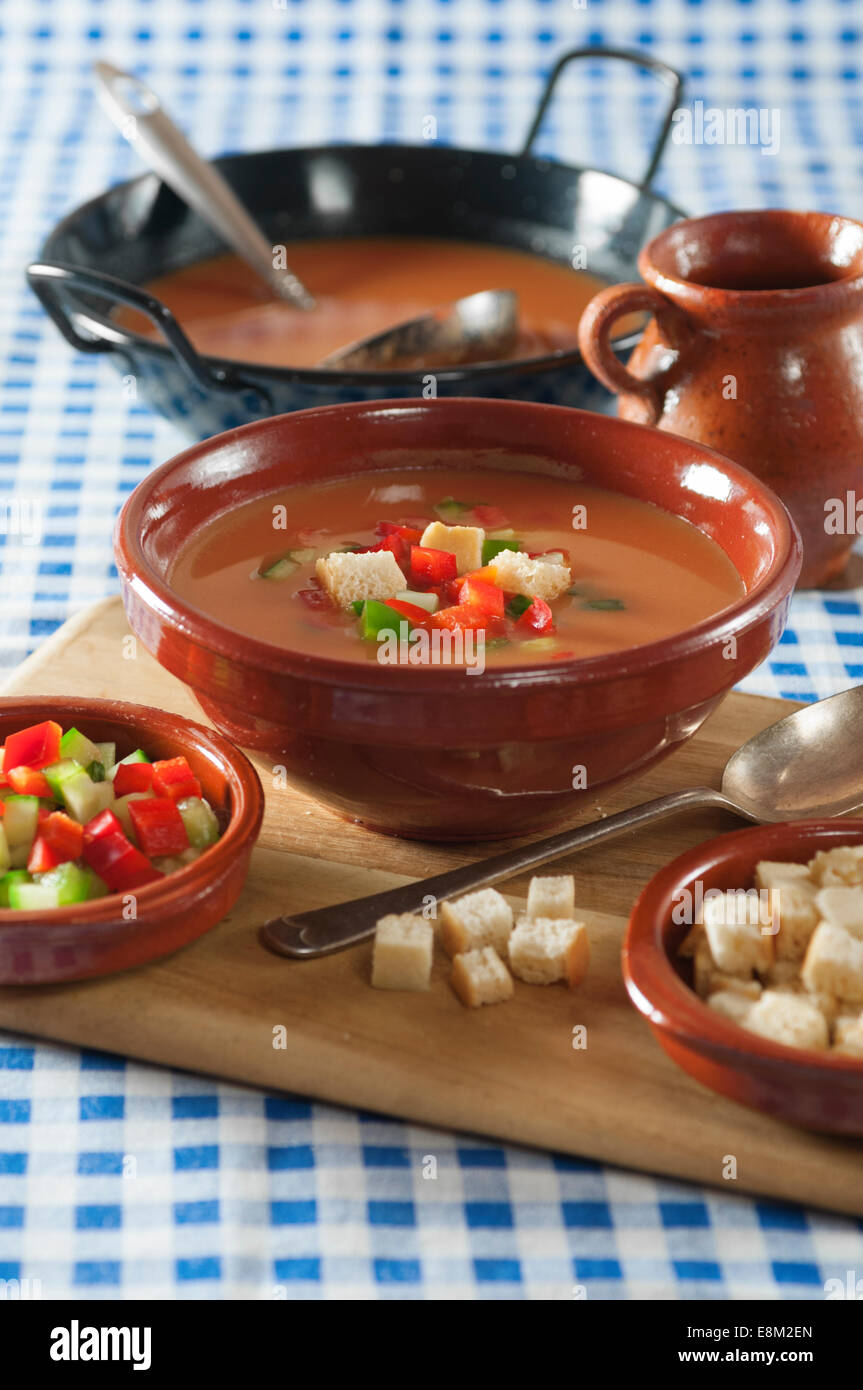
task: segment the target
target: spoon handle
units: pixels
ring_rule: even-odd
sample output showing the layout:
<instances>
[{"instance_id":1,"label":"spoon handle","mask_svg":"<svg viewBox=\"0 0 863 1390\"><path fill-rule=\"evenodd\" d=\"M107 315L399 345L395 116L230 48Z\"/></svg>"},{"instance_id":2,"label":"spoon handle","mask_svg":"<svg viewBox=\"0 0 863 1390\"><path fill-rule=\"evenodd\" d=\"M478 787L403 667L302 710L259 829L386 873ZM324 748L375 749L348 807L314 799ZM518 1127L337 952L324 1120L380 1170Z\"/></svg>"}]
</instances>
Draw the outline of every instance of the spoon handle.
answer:
<instances>
[{"instance_id":1,"label":"spoon handle","mask_svg":"<svg viewBox=\"0 0 863 1390\"><path fill-rule=\"evenodd\" d=\"M445 873L355 900L291 916L277 917L262 927L263 943L276 953L296 959L308 959L326 955L361 942L373 934L377 920L385 914L417 912L444 899L488 885L554 859L568 851L581 849L682 811L712 806L743 815L747 814L721 793L706 787L666 795L610 816Z\"/></svg>"},{"instance_id":2,"label":"spoon handle","mask_svg":"<svg viewBox=\"0 0 863 1390\"><path fill-rule=\"evenodd\" d=\"M277 296L303 309L315 308L315 300L289 268L275 269L271 245L217 169L199 156L163 108L157 95L139 79L104 62L97 62L94 67L101 103L127 140L153 170L229 244L256 272Z\"/></svg>"}]
</instances>

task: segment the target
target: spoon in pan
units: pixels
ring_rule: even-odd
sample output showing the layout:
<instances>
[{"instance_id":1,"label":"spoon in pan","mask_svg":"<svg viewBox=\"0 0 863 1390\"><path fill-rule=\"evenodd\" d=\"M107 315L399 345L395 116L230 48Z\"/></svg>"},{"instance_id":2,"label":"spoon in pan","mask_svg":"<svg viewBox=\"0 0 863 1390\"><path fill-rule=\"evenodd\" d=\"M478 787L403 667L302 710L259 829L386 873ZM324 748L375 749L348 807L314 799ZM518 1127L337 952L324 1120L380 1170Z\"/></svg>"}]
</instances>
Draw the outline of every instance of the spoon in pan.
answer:
<instances>
[{"instance_id":1,"label":"spoon in pan","mask_svg":"<svg viewBox=\"0 0 863 1390\"><path fill-rule=\"evenodd\" d=\"M756 823L838 816L863 806L863 684L798 710L750 738L730 758L722 775L721 792L705 786L666 795L609 817L436 876L356 900L269 921L262 929L263 943L278 954L302 960L322 956L359 943L373 934L376 921L385 914L419 912L430 897L439 901L491 884L530 868L677 813L707 807L724 809Z\"/></svg>"},{"instance_id":2,"label":"spoon in pan","mask_svg":"<svg viewBox=\"0 0 863 1390\"><path fill-rule=\"evenodd\" d=\"M164 109L157 94L137 77L101 60L94 65L98 96L105 110L146 164L222 238L258 275L278 299L306 312L317 307L314 296L288 267L274 267L271 244L214 165L201 158ZM365 370L484 361L498 358L513 345L517 332L517 296L511 291L489 291L478 293L340 349L319 365L323 368Z\"/></svg>"}]
</instances>

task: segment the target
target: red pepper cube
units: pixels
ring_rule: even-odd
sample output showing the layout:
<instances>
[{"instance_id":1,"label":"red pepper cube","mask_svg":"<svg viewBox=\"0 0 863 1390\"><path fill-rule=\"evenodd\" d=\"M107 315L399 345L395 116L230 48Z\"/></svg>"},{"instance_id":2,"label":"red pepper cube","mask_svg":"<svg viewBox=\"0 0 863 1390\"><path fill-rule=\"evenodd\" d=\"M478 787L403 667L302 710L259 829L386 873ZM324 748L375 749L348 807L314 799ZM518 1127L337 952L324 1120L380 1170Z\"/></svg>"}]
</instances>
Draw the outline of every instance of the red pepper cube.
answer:
<instances>
[{"instance_id":1,"label":"red pepper cube","mask_svg":"<svg viewBox=\"0 0 863 1390\"><path fill-rule=\"evenodd\" d=\"M28 766L12 767L8 773L9 783L16 794L35 797L54 800L54 793L47 780L40 771Z\"/></svg>"},{"instance_id":2,"label":"red pepper cube","mask_svg":"<svg viewBox=\"0 0 863 1390\"><path fill-rule=\"evenodd\" d=\"M409 619L413 626L427 627L430 615L428 610L422 607L403 600L390 599L386 600L386 607Z\"/></svg>"},{"instance_id":3,"label":"red pepper cube","mask_svg":"<svg viewBox=\"0 0 863 1390\"><path fill-rule=\"evenodd\" d=\"M465 578L460 587L459 594L459 602L478 608L490 616L504 618L504 591L498 586L472 575Z\"/></svg>"},{"instance_id":4,"label":"red pepper cube","mask_svg":"<svg viewBox=\"0 0 863 1390\"><path fill-rule=\"evenodd\" d=\"M181 755L171 759L154 762L152 788L157 797L168 797L175 802L190 797L200 798L202 794L200 783L193 773L185 757Z\"/></svg>"},{"instance_id":5,"label":"red pepper cube","mask_svg":"<svg viewBox=\"0 0 863 1390\"><path fill-rule=\"evenodd\" d=\"M462 604L440 610L430 617L430 626L455 630L484 630L488 627L491 620L490 616L479 609L466 604Z\"/></svg>"},{"instance_id":6,"label":"red pepper cube","mask_svg":"<svg viewBox=\"0 0 863 1390\"><path fill-rule=\"evenodd\" d=\"M188 835L182 818L173 800L169 797L156 797L128 803L132 823L141 849L151 857L180 853L189 846Z\"/></svg>"},{"instance_id":7,"label":"red pepper cube","mask_svg":"<svg viewBox=\"0 0 863 1390\"><path fill-rule=\"evenodd\" d=\"M530 605L518 619L515 624L516 630L522 633L542 634L554 632L553 614L550 606L542 599L534 598Z\"/></svg>"},{"instance_id":8,"label":"red pepper cube","mask_svg":"<svg viewBox=\"0 0 863 1390\"><path fill-rule=\"evenodd\" d=\"M478 524L488 530L501 531L509 526L509 519L506 513L498 506L486 504L477 504L472 508L473 516Z\"/></svg>"},{"instance_id":9,"label":"red pepper cube","mask_svg":"<svg viewBox=\"0 0 863 1390\"><path fill-rule=\"evenodd\" d=\"M65 861L65 857L56 853L47 842L44 836L40 834L34 840L27 862L27 871L31 874L43 873L49 871Z\"/></svg>"},{"instance_id":10,"label":"red pepper cube","mask_svg":"<svg viewBox=\"0 0 863 1390\"><path fill-rule=\"evenodd\" d=\"M139 762L137 763L120 763L113 779L113 791L116 798L135 792L150 791L153 782L154 772L153 764Z\"/></svg>"},{"instance_id":11,"label":"red pepper cube","mask_svg":"<svg viewBox=\"0 0 863 1390\"><path fill-rule=\"evenodd\" d=\"M102 878L114 892L128 892L164 877L150 862L146 855L127 841L128 849L109 867L110 878Z\"/></svg>"},{"instance_id":12,"label":"red pepper cube","mask_svg":"<svg viewBox=\"0 0 863 1390\"><path fill-rule=\"evenodd\" d=\"M12 768L22 767L41 768L59 760L62 729L58 723L49 720L9 735L6 740L3 761L3 770L6 774Z\"/></svg>"},{"instance_id":13,"label":"red pepper cube","mask_svg":"<svg viewBox=\"0 0 863 1390\"><path fill-rule=\"evenodd\" d=\"M411 545L410 550L411 578L412 582L419 585L436 586L456 577L457 571L457 560L454 554L434 548L415 545Z\"/></svg>"},{"instance_id":14,"label":"red pepper cube","mask_svg":"<svg viewBox=\"0 0 863 1390\"><path fill-rule=\"evenodd\" d=\"M62 811L56 811L48 814L41 823L39 833L49 846L60 858L60 863L76 859L82 854L84 842L84 827Z\"/></svg>"}]
</instances>

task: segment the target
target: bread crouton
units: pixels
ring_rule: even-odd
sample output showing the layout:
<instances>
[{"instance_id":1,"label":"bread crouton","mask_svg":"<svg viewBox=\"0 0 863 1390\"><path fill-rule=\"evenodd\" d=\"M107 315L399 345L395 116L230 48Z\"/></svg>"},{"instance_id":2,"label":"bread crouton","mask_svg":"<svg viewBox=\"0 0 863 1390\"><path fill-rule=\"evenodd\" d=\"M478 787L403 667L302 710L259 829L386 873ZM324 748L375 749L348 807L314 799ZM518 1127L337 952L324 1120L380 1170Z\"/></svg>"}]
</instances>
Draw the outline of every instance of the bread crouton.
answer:
<instances>
[{"instance_id":1,"label":"bread crouton","mask_svg":"<svg viewBox=\"0 0 863 1390\"><path fill-rule=\"evenodd\" d=\"M348 609L356 600L387 600L406 588L406 581L391 551L374 552L334 552L316 561L316 573L318 580L339 608Z\"/></svg>"},{"instance_id":2,"label":"bread crouton","mask_svg":"<svg viewBox=\"0 0 863 1390\"><path fill-rule=\"evenodd\" d=\"M855 1015L844 1014L837 1018L834 1025L833 1042L833 1050L845 1054L863 1059L863 1019L859 1014Z\"/></svg>"},{"instance_id":3,"label":"bread crouton","mask_svg":"<svg viewBox=\"0 0 863 1390\"><path fill-rule=\"evenodd\" d=\"M808 865L799 863L779 861L761 861L756 865L755 876L755 886L760 890L769 890L781 886L786 883L796 881L810 882Z\"/></svg>"},{"instance_id":4,"label":"bread crouton","mask_svg":"<svg viewBox=\"0 0 863 1390\"><path fill-rule=\"evenodd\" d=\"M751 970L766 971L774 959L775 949L771 915L757 894L731 890L718 896L704 896L703 919L706 935L715 964L721 970L730 975L742 975Z\"/></svg>"},{"instance_id":5,"label":"bread crouton","mask_svg":"<svg viewBox=\"0 0 863 1390\"><path fill-rule=\"evenodd\" d=\"M775 942L775 952L778 959L793 961L802 961L810 938L818 924L819 916L816 906L817 887L808 880L789 878L772 888L770 893L772 925L779 927Z\"/></svg>"},{"instance_id":6,"label":"bread crouton","mask_svg":"<svg viewBox=\"0 0 863 1390\"><path fill-rule=\"evenodd\" d=\"M863 940L856 938L842 928L827 922L821 922L810 940L801 971L801 976L806 987L813 994L824 992L839 1000L863 1003Z\"/></svg>"},{"instance_id":7,"label":"bread crouton","mask_svg":"<svg viewBox=\"0 0 863 1390\"><path fill-rule=\"evenodd\" d=\"M820 889L815 896L815 905L821 919L842 928L857 938L863 938L863 888L846 886L834 886Z\"/></svg>"},{"instance_id":8,"label":"bread crouton","mask_svg":"<svg viewBox=\"0 0 863 1390\"><path fill-rule=\"evenodd\" d=\"M486 946L480 949L458 954L454 957L451 974L452 987L463 1004L468 1007L476 1007L505 1001L511 998L514 992L513 980L506 966L492 947Z\"/></svg>"},{"instance_id":9,"label":"bread crouton","mask_svg":"<svg viewBox=\"0 0 863 1390\"><path fill-rule=\"evenodd\" d=\"M702 934L695 940L692 954L693 966L693 982L696 993L702 998L706 997L710 991L710 982L716 971L716 964L713 958L708 940L702 929Z\"/></svg>"},{"instance_id":10,"label":"bread crouton","mask_svg":"<svg viewBox=\"0 0 863 1390\"><path fill-rule=\"evenodd\" d=\"M571 587L571 572L568 566L539 559L532 559L522 552L506 550L499 553L490 564L498 585L507 592L550 601L559 597Z\"/></svg>"},{"instance_id":11,"label":"bread crouton","mask_svg":"<svg viewBox=\"0 0 863 1390\"><path fill-rule=\"evenodd\" d=\"M485 536L484 530L478 527L450 526L435 520L426 527L420 539L420 546L446 551L455 555L457 564L457 573L461 575L479 569L482 563L482 549Z\"/></svg>"},{"instance_id":12,"label":"bread crouton","mask_svg":"<svg viewBox=\"0 0 863 1390\"><path fill-rule=\"evenodd\" d=\"M572 875L563 876L535 876L530 881L528 891L526 915L529 920L544 918L573 920L575 906L575 896L574 879Z\"/></svg>"},{"instance_id":13,"label":"bread crouton","mask_svg":"<svg viewBox=\"0 0 863 1390\"><path fill-rule=\"evenodd\" d=\"M488 946L493 947L502 958L507 956L508 943L513 924L512 909L504 897L493 887L468 894L453 902L445 901L440 905L441 941L446 952L451 957Z\"/></svg>"},{"instance_id":14,"label":"bread crouton","mask_svg":"<svg viewBox=\"0 0 863 1390\"><path fill-rule=\"evenodd\" d=\"M587 972L589 961L589 947L586 924L580 921L542 918L533 920L522 918L509 939L509 957L511 970L519 979L532 984L551 984L561 980L573 987L582 981Z\"/></svg>"},{"instance_id":15,"label":"bread crouton","mask_svg":"<svg viewBox=\"0 0 863 1390\"><path fill-rule=\"evenodd\" d=\"M706 1001L708 1006L723 1017L737 1024L744 1025L746 1019L754 1006L754 1000L733 990L719 990L709 995Z\"/></svg>"},{"instance_id":16,"label":"bread crouton","mask_svg":"<svg viewBox=\"0 0 863 1390\"><path fill-rule=\"evenodd\" d=\"M822 1014L804 995L765 990L758 1002L753 1005L746 1016L744 1026L751 1031L772 1040L792 1047L821 1050L826 1049L829 1043L829 1034L827 1024Z\"/></svg>"},{"instance_id":17,"label":"bread crouton","mask_svg":"<svg viewBox=\"0 0 863 1390\"><path fill-rule=\"evenodd\" d=\"M863 844L854 846L840 846L828 851L819 851L810 862L808 867L812 878L820 887L863 885Z\"/></svg>"},{"instance_id":18,"label":"bread crouton","mask_svg":"<svg viewBox=\"0 0 863 1390\"><path fill-rule=\"evenodd\" d=\"M429 989L433 946L433 929L431 923L419 917L406 913L387 915L378 921L375 932L372 971L372 984L375 988L396 990L421 991Z\"/></svg>"},{"instance_id":19,"label":"bread crouton","mask_svg":"<svg viewBox=\"0 0 863 1390\"><path fill-rule=\"evenodd\" d=\"M715 970L710 974L707 984L706 996L708 1000L716 992L728 992L737 994L753 1003L760 997L763 987L760 981L754 978L733 976Z\"/></svg>"}]
</instances>

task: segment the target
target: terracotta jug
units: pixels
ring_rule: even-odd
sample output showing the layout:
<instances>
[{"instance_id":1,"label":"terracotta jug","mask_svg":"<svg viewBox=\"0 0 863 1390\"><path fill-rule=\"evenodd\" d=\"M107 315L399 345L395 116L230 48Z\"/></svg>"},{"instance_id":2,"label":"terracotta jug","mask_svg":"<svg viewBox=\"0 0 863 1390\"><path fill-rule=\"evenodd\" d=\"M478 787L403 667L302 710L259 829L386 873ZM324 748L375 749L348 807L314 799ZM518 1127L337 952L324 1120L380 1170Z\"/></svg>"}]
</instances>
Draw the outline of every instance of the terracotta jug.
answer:
<instances>
[{"instance_id":1,"label":"terracotta jug","mask_svg":"<svg viewBox=\"0 0 863 1390\"><path fill-rule=\"evenodd\" d=\"M619 397L619 415L697 440L729 456L769 483L785 502L800 528L805 546L801 586L817 587L843 571L856 536L863 533L863 224L830 214L767 210L725 213L678 222L653 239L640 253L638 265L645 284L621 284L604 289L591 301L582 318L579 333L581 352L594 374ZM653 316L627 367L615 356L611 344L614 321L639 309Z\"/></svg>"}]
</instances>

